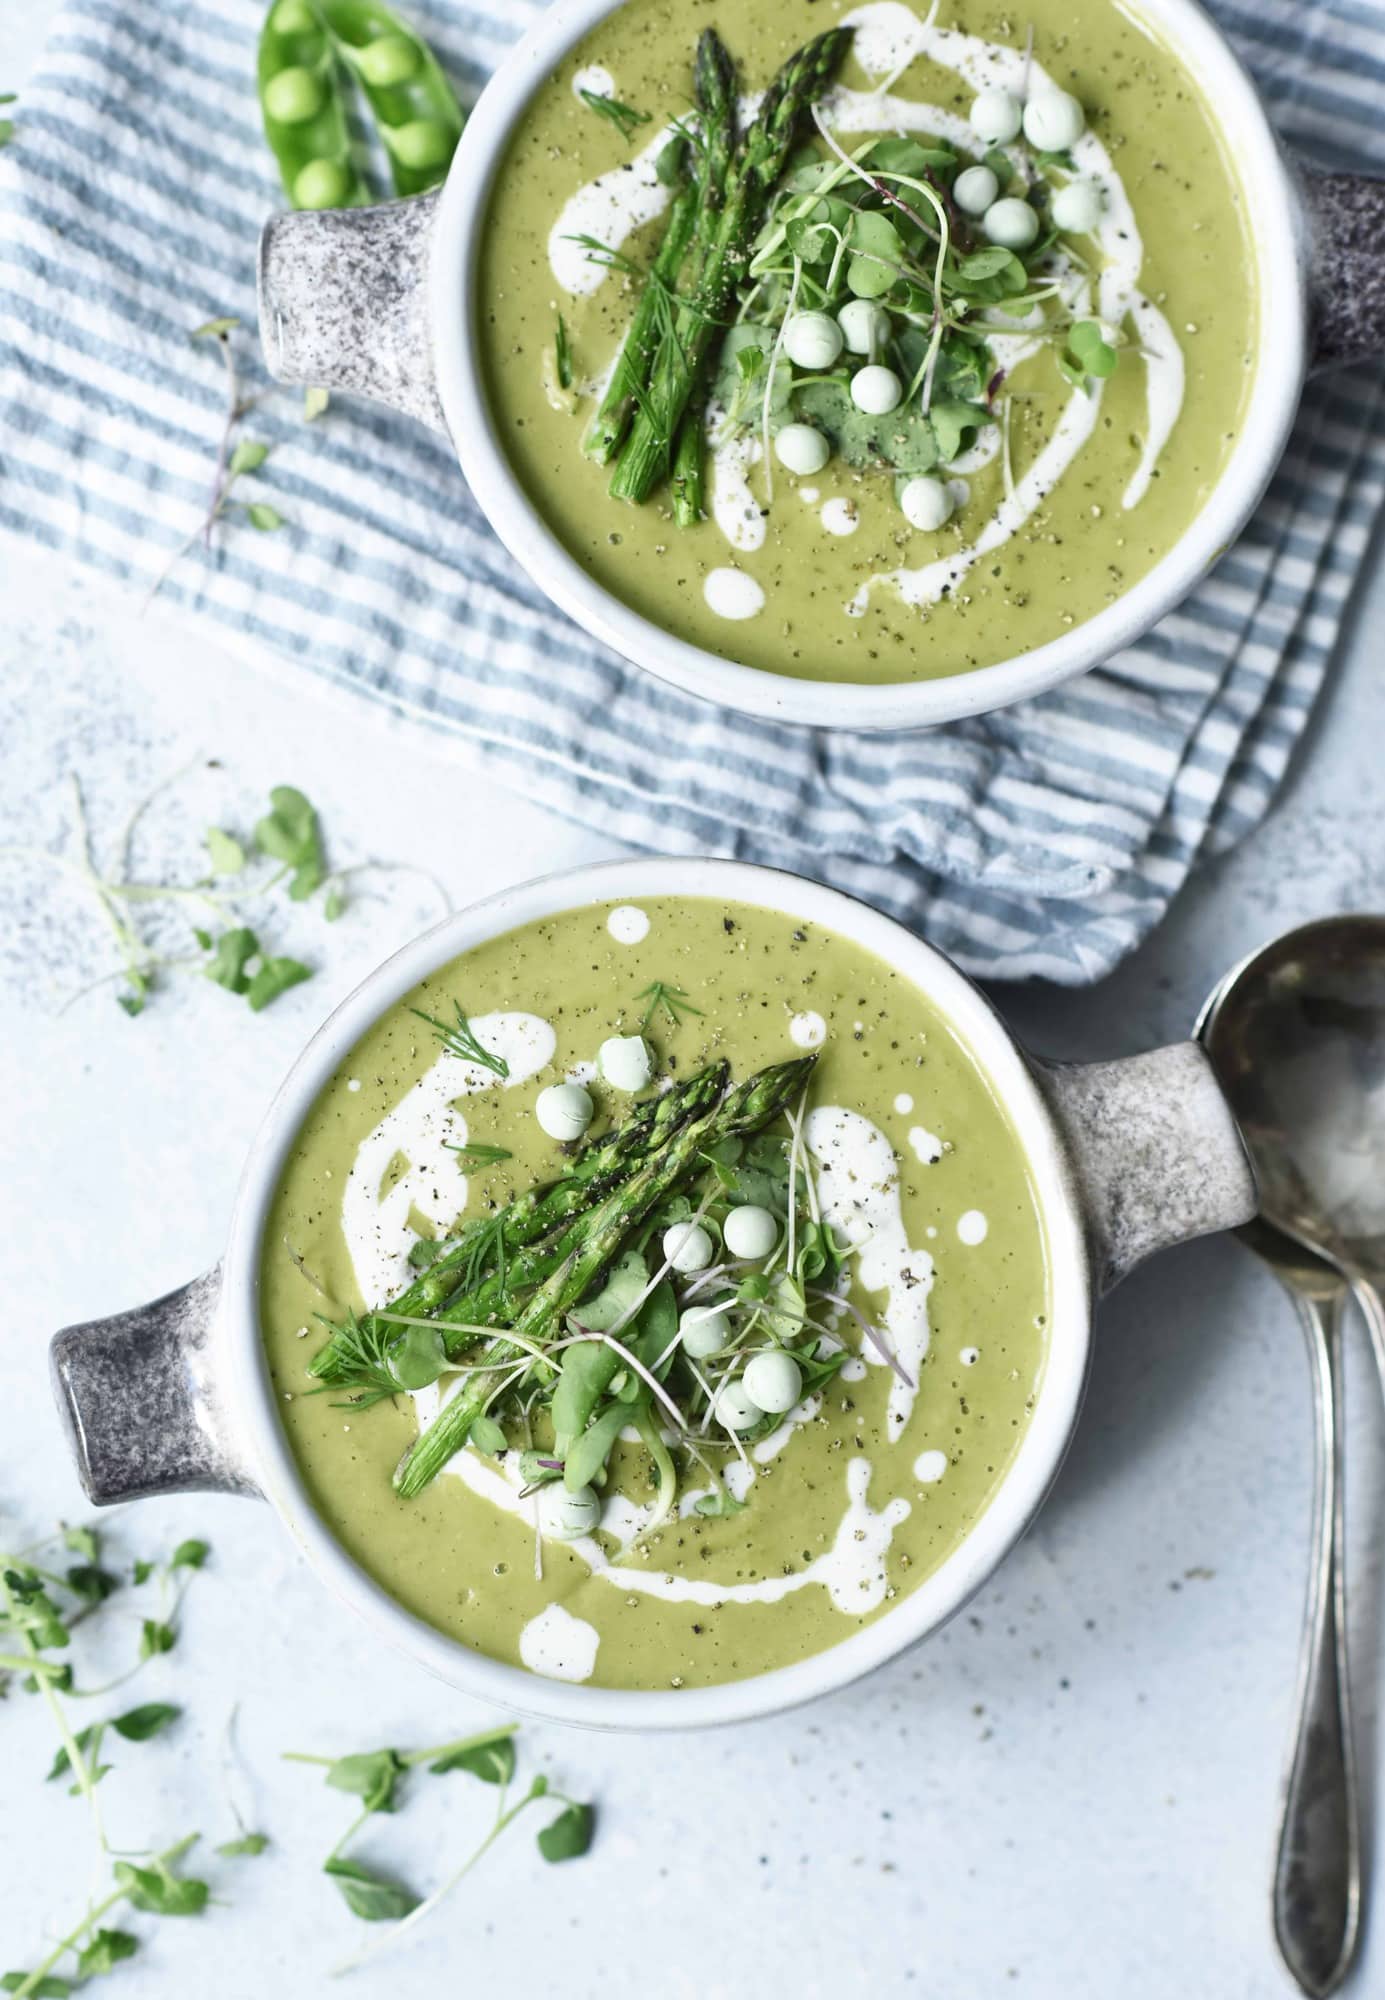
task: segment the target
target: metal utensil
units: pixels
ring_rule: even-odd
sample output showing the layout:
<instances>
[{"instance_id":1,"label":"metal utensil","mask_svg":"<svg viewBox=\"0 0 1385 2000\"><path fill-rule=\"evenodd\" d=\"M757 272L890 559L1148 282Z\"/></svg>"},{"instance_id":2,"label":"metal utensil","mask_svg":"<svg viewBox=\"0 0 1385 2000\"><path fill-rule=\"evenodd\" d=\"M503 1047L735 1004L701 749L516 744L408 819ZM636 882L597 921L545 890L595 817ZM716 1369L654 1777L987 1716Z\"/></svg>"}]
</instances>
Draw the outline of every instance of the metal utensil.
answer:
<instances>
[{"instance_id":1,"label":"metal utensil","mask_svg":"<svg viewBox=\"0 0 1385 2000\"><path fill-rule=\"evenodd\" d=\"M1376 1283L1362 1257L1372 1240L1350 1169L1334 1163L1333 1132L1349 1163L1385 1154L1385 1121L1368 1115L1385 1053L1385 1009L1385 922L1349 918L1291 933L1229 974L1207 1002L1197 1029L1239 1116L1257 1168L1266 1218L1237 1232L1293 1296L1307 1340L1314 1394L1315 1476L1311 1566L1298 1690L1298 1723L1286 1782L1273 1892L1274 1927L1282 1955L1304 1992L1316 1998L1336 1991L1352 1963L1358 1936L1361 1889L1360 1839L1345 1636L1342 1451L1342 1314L1352 1276L1363 1284L1376 1311L1368 1316L1380 1361L1385 1324ZM1353 962L1363 969L1360 993L1351 975Z\"/></svg>"}]
</instances>

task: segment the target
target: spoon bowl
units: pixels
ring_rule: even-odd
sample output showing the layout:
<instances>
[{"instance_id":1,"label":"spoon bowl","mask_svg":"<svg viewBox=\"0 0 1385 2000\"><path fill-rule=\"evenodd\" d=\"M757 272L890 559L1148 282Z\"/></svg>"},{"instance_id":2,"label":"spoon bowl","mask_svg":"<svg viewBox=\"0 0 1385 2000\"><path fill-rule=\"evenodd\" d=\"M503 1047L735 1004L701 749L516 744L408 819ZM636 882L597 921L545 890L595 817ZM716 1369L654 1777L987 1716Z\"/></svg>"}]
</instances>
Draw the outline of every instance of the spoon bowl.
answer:
<instances>
[{"instance_id":1,"label":"spoon bowl","mask_svg":"<svg viewBox=\"0 0 1385 2000\"><path fill-rule=\"evenodd\" d=\"M1255 1166L1265 1221L1333 1264L1352 1285L1370 1327L1378 1366L1385 1381L1385 1309L1380 1296L1385 1273L1385 916L1351 915L1326 919L1294 930L1249 957L1223 980L1205 1008L1197 1030L1235 1111Z\"/></svg>"}]
</instances>

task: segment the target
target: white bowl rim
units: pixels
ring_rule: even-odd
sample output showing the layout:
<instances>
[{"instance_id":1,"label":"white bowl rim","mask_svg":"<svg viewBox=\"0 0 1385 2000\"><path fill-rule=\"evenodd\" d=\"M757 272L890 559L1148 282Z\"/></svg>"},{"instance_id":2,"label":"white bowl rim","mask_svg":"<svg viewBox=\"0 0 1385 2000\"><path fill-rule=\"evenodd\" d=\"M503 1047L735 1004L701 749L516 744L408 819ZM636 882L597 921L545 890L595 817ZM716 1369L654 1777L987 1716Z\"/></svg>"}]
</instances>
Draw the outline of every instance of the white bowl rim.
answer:
<instances>
[{"instance_id":1,"label":"white bowl rim","mask_svg":"<svg viewBox=\"0 0 1385 2000\"><path fill-rule=\"evenodd\" d=\"M898 924L850 896L787 873L740 862L649 857L582 866L506 889L448 918L388 958L338 1007L307 1044L266 1114L244 1169L230 1231L217 1332L216 1366L227 1387L236 1432L252 1453L256 1479L320 1578L387 1640L454 1687L503 1708L559 1722L611 1729L691 1728L735 1722L778 1712L843 1687L939 1628L985 1582L1028 1527L1059 1468L1079 1413L1090 1353L1091 1287L1086 1243L1071 1164L1026 1059L987 999L941 954ZM350 1557L316 1512L280 1424L257 1321L258 1261L265 1222L287 1151L319 1091L366 1029L428 974L477 943L541 917L597 903L657 896L733 900L788 913L856 941L909 978L936 1004L1004 1104L1028 1159L1048 1246L1051 1287L1047 1355L1035 1404L1015 1457L977 1523L942 1565L870 1625L807 1659L741 1680L705 1688L627 1691L547 1679L476 1653L403 1608Z\"/></svg>"},{"instance_id":2,"label":"white bowl rim","mask_svg":"<svg viewBox=\"0 0 1385 2000\"><path fill-rule=\"evenodd\" d=\"M1233 452L1207 500L1173 548L1113 604L1055 640L992 666L924 681L881 684L803 680L737 664L670 634L612 596L562 544L527 495L496 434L476 357L477 288L473 281L492 182L513 125L535 87L588 31L623 0L556 0L498 67L469 118L441 196L429 252L429 312L437 389L463 471L475 498L505 546L552 602L589 633L656 677L694 695L765 719L807 726L911 730L994 710L1058 686L1132 644L1184 598L1242 530L1278 464L1297 408L1306 365L1307 315L1305 230L1299 191L1271 128L1255 86L1223 35L1195 0L1128 0L1125 10L1173 45L1211 105L1236 168L1258 268L1259 336L1255 376Z\"/></svg>"}]
</instances>

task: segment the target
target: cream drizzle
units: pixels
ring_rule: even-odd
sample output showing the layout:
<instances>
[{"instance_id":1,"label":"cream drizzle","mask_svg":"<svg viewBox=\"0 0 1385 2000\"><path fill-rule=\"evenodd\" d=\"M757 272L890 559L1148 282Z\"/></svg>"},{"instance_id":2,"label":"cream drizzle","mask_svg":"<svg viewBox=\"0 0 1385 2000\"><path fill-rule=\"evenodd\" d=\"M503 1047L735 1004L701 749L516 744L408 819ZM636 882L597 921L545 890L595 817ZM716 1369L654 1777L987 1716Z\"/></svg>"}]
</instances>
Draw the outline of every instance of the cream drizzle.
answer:
<instances>
[{"instance_id":1,"label":"cream drizzle","mask_svg":"<svg viewBox=\"0 0 1385 2000\"><path fill-rule=\"evenodd\" d=\"M409 1280L408 1253L418 1238L407 1219L414 1210L442 1230L466 1207L468 1180L448 1146L465 1144L469 1128L453 1103L457 1098L526 1082L551 1060L557 1043L551 1025L531 1013L511 1012L472 1017L470 1026L484 1048L506 1060L510 1075L502 1081L493 1071L444 1052L360 1145L347 1177L342 1202L342 1225L358 1287L364 1300L380 1304ZM406 1167L387 1188L383 1183L396 1156Z\"/></svg>"},{"instance_id":2,"label":"cream drizzle","mask_svg":"<svg viewBox=\"0 0 1385 2000\"><path fill-rule=\"evenodd\" d=\"M896 1156L886 1136L860 1113L838 1107L819 1107L810 1112L804 1127L807 1146L819 1166L818 1192L823 1214L856 1249L855 1280L864 1291L888 1293L882 1324L903 1375L893 1372L886 1419L890 1442L897 1442L913 1409L921 1366L929 1347L928 1299L934 1279L934 1264L927 1252L909 1245L902 1218ZM890 1364L869 1342L862 1345L861 1358L879 1367Z\"/></svg>"}]
</instances>

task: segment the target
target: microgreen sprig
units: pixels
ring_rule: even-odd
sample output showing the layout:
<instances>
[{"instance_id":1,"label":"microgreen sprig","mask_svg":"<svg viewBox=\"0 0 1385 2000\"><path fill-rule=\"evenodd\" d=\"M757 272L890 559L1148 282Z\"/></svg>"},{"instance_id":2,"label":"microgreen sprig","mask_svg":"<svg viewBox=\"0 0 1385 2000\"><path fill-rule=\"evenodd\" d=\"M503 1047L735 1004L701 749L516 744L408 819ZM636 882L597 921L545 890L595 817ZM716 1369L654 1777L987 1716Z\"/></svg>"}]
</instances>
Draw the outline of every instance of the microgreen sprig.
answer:
<instances>
[{"instance_id":1,"label":"microgreen sprig","mask_svg":"<svg viewBox=\"0 0 1385 2000\"><path fill-rule=\"evenodd\" d=\"M442 1903L523 1811L546 1798L560 1804L564 1809L539 1832L537 1845L544 1860L555 1863L584 1855L592 1843L595 1821L593 1807L551 1787L543 1773L537 1774L519 1800L508 1804L508 1789L515 1775L517 1723L410 1752L387 1748L333 1758L311 1753L284 1752L287 1761L320 1766L330 1787L362 1800L361 1808L322 1864L352 1912L366 1922L392 1924L389 1933L334 1969L342 1974L395 1945ZM495 1821L481 1842L437 1889L423 1898L397 1879L346 1855L344 1849L373 1814L397 1811L402 1801L402 1788L409 1775L421 1772L437 1776L463 1771L498 1790Z\"/></svg>"}]
</instances>

